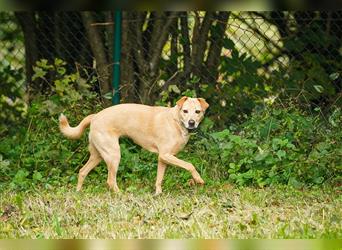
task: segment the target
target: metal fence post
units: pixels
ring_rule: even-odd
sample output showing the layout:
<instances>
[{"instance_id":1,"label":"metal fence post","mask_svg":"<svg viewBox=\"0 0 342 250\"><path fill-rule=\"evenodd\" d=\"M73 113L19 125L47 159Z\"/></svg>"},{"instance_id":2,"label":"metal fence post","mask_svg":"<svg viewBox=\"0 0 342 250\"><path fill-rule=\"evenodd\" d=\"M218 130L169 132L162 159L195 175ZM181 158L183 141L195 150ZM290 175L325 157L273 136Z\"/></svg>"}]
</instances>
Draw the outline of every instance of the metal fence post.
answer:
<instances>
[{"instance_id":1,"label":"metal fence post","mask_svg":"<svg viewBox=\"0 0 342 250\"><path fill-rule=\"evenodd\" d=\"M113 78L112 82L113 90L112 104L115 105L120 103L120 95L119 91L120 79L120 70L121 50L121 11L115 11L115 16L114 21L115 19L114 32L114 39L113 64Z\"/></svg>"}]
</instances>

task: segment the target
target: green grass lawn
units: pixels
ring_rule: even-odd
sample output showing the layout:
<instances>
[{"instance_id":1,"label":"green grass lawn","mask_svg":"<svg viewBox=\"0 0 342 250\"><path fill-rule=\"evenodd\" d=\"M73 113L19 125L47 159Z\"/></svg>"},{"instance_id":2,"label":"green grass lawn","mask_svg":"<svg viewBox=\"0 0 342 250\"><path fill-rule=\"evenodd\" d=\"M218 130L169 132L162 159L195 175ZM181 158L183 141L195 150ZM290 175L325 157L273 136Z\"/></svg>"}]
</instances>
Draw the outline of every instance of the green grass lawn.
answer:
<instances>
[{"instance_id":1,"label":"green grass lawn","mask_svg":"<svg viewBox=\"0 0 342 250\"><path fill-rule=\"evenodd\" d=\"M40 188L34 191L24 192L2 191L0 201L0 238L153 238L287 238L342 238L342 201L340 191L332 188L297 190L287 187L267 188L261 189L253 187L238 188L227 184L210 184L203 187L178 187L166 188L162 195L154 197L152 186L123 188L120 194L115 194L102 187L97 187L90 183L85 183L85 189L80 193L75 192L75 186L69 185L51 189Z\"/></svg>"}]
</instances>

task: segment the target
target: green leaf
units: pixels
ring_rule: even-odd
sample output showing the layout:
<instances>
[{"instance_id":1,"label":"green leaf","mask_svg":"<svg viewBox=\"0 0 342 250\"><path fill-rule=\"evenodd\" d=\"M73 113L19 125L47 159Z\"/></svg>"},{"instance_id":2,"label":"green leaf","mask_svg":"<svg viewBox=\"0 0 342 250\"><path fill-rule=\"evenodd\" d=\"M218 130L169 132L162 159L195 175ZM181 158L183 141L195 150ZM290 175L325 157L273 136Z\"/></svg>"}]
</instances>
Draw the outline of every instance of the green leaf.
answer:
<instances>
[{"instance_id":1,"label":"green leaf","mask_svg":"<svg viewBox=\"0 0 342 250\"><path fill-rule=\"evenodd\" d=\"M321 177L317 177L313 179L314 183L319 184L320 184L324 181L324 177L320 176Z\"/></svg>"},{"instance_id":2,"label":"green leaf","mask_svg":"<svg viewBox=\"0 0 342 250\"><path fill-rule=\"evenodd\" d=\"M169 89L170 93L171 91L178 94L182 93L181 92L180 89L175 85L170 85L168 89Z\"/></svg>"},{"instance_id":3,"label":"green leaf","mask_svg":"<svg viewBox=\"0 0 342 250\"><path fill-rule=\"evenodd\" d=\"M62 234L62 230L60 222L60 219L55 215L53 218L53 226L55 231L58 236L61 236Z\"/></svg>"},{"instance_id":4,"label":"green leaf","mask_svg":"<svg viewBox=\"0 0 342 250\"><path fill-rule=\"evenodd\" d=\"M18 206L20 210L22 210L24 203L24 199L22 195L21 194L17 194L15 197L15 202L17 206Z\"/></svg>"},{"instance_id":5,"label":"green leaf","mask_svg":"<svg viewBox=\"0 0 342 250\"><path fill-rule=\"evenodd\" d=\"M40 172L37 171L36 170L32 176L33 180L40 181L41 181L43 176L42 175Z\"/></svg>"},{"instance_id":6,"label":"green leaf","mask_svg":"<svg viewBox=\"0 0 342 250\"><path fill-rule=\"evenodd\" d=\"M38 65L36 66L43 67L47 67L47 65L48 61L46 59L41 59L39 62L38 60L36 64Z\"/></svg>"},{"instance_id":7,"label":"green leaf","mask_svg":"<svg viewBox=\"0 0 342 250\"><path fill-rule=\"evenodd\" d=\"M261 127L260 132L260 136L265 138L269 136L274 130L278 129L279 125L277 121L276 121L271 117L269 118L268 118L264 124L265 125Z\"/></svg>"},{"instance_id":8,"label":"green leaf","mask_svg":"<svg viewBox=\"0 0 342 250\"><path fill-rule=\"evenodd\" d=\"M231 135L230 137L231 141L232 141L237 144L240 144L242 141L241 137L236 135Z\"/></svg>"},{"instance_id":9,"label":"green leaf","mask_svg":"<svg viewBox=\"0 0 342 250\"><path fill-rule=\"evenodd\" d=\"M226 138L228 138L226 137L230 135L230 131L227 129L225 129L219 132L217 132L211 133L211 136L215 139L220 139L218 140Z\"/></svg>"},{"instance_id":10,"label":"green leaf","mask_svg":"<svg viewBox=\"0 0 342 250\"><path fill-rule=\"evenodd\" d=\"M330 73L329 77L332 81L336 80L340 75L338 72L336 72L331 74Z\"/></svg>"},{"instance_id":11,"label":"green leaf","mask_svg":"<svg viewBox=\"0 0 342 250\"><path fill-rule=\"evenodd\" d=\"M113 95L112 96L112 92L107 92L107 93L103 95L103 98L110 100L111 100Z\"/></svg>"},{"instance_id":12,"label":"green leaf","mask_svg":"<svg viewBox=\"0 0 342 250\"><path fill-rule=\"evenodd\" d=\"M66 65L66 62L59 58L55 58L54 63L54 65L58 67L61 66Z\"/></svg>"},{"instance_id":13,"label":"green leaf","mask_svg":"<svg viewBox=\"0 0 342 250\"><path fill-rule=\"evenodd\" d=\"M313 86L317 92L322 93L324 89L321 85L313 85Z\"/></svg>"},{"instance_id":14,"label":"green leaf","mask_svg":"<svg viewBox=\"0 0 342 250\"><path fill-rule=\"evenodd\" d=\"M207 132L211 129L213 128L214 124L214 123L210 118L206 117L205 117L201 123L201 126L200 127L202 131Z\"/></svg>"},{"instance_id":15,"label":"green leaf","mask_svg":"<svg viewBox=\"0 0 342 250\"><path fill-rule=\"evenodd\" d=\"M264 153L260 153L255 156L254 160L257 161L261 161L265 159L269 154L268 152L262 152Z\"/></svg>"},{"instance_id":16,"label":"green leaf","mask_svg":"<svg viewBox=\"0 0 342 250\"><path fill-rule=\"evenodd\" d=\"M224 38L223 45L224 48L229 49L234 49L235 44L234 43L233 41L227 38Z\"/></svg>"},{"instance_id":17,"label":"green leaf","mask_svg":"<svg viewBox=\"0 0 342 250\"><path fill-rule=\"evenodd\" d=\"M70 74L69 77L70 81L75 82L78 80L79 76L79 74L77 73L73 73L75 74Z\"/></svg>"},{"instance_id":18,"label":"green leaf","mask_svg":"<svg viewBox=\"0 0 342 250\"><path fill-rule=\"evenodd\" d=\"M63 75L66 73L66 69L63 67L58 67L57 70L58 74Z\"/></svg>"},{"instance_id":19,"label":"green leaf","mask_svg":"<svg viewBox=\"0 0 342 250\"><path fill-rule=\"evenodd\" d=\"M34 74L32 77L33 82L34 81L39 78L43 78L46 74L47 72L41 68L34 66L33 69L35 73Z\"/></svg>"},{"instance_id":20,"label":"green leaf","mask_svg":"<svg viewBox=\"0 0 342 250\"><path fill-rule=\"evenodd\" d=\"M280 159L284 158L286 156L286 152L283 150L278 150L276 154Z\"/></svg>"},{"instance_id":21,"label":"green leaf","mask_svg":"<svg viewBox=\"0 0 342 250\"><path fill-rule=\"evenodd\" d=\"M56 91L59 95L63 95L64 91L65 93L66 86L65 82L61 80L55 80L55 85Z\"/></svg>"},{"instance_id":22,"label":"green leaf","mask_svg":"<svg viewBox=\"0 0 342 250\"><path fill-rule=\"evenodd\" d=\"M15 176L14 179L17 183L18 182L24 181L29 174L30 173L26 170L18 170L18 171Z\"/></svg>"},{"instance_id":23,"label":"green leaf","mask_svg":"<svg viewBox=\"0 0 342 250\"><path fill-rule=\"evenodd\" d=\"M202 84L200 85L201 91L206 91L209 85L207 84Z\"/></svg>"},{"instance_id":24,"label":"green leaf","mask_svg":"<svg viewBox=\"0 0 342 250\"><path fill-rule=\"evenodd\" d=\"M290 177L288 183L288 185L290 185L296 188L301 188L303 185L304 184L299 181L294 177Z\"/></svg>"}]
</instances>

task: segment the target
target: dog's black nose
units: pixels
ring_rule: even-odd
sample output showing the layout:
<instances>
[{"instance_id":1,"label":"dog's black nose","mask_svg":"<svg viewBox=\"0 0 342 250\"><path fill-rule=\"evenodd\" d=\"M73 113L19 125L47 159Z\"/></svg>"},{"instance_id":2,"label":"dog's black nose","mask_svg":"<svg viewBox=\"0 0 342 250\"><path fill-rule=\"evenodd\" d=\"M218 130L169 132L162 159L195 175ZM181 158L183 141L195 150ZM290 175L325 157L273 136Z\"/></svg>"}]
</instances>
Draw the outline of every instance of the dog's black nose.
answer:
<instances>
[{"instance_id":1,"label":"dog's black nose","mask_svg":"<svg viewBox=\"0 0 342 250\"><path fill-rule=\"evenodd\" d=\"M195 123L195 121L191 119L191 121L190 119L188 123L190 127L194 127Z\"/></svg>"}]
</instances>

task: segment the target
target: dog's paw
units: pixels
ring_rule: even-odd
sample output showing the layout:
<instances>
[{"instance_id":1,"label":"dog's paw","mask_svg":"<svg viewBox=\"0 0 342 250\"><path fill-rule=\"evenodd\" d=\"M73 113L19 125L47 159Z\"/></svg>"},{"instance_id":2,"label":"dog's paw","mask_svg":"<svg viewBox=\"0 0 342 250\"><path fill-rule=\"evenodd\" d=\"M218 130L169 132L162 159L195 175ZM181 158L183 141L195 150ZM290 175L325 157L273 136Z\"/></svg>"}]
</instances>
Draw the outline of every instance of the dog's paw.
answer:
<instances>
[{"instance_id":1,"label":"dog's paw","mask_svg":"<svg viewBox=\"0 0 342 250\"><path fill-rule=\"evenodd\" d=\"M196 178L194 178L194 180L197 184L204 185L205 184L204 180L200 177Z\"/></svg>"},{"instance_id":2,"label":"dog's paw","mask_svg":"<svg viewBox=\"0 0 342 250\"><path fill-rule=\"evenodd\" d=\"M162 193L162 189L159 185L158 187L157 185L156 190L154 194L154 196L157 196L161 194Z\"/></svg>"},{"instance_id":3,"label":"dog's paw","mask_svg":"<svg viewBox=\"0 0 342 250\"><path fill-rule=\"evenodd\" d=\"M196 184L194 179L190 179L189 182L188 180L189 186L194 186Z\"/></svg>"},{"instance_id":4,"label":"dog's paw","mask_svg":"<svg viewBox=\"0 0 342 250\"><path fill-rule=\"evenodd\" d=\"M159 192L158 190L158 192L156 191L153 196L156 197L161 195L162 193L162 191Z\"/></svg>"},{"instance_id":5,"label":"dog's paw","mask_svg":"<svg viewBox=\"0 0 342 250\"><path fill-rule=\"evenodd\" d=\"M109 190L115 193L120 193L120 188L119 190L118 186L111 186L109 185L107 186Z\"/></svg>"},{"instance_id":6,"label":"dog's paw","mask_svg":"<svg viewBox=\"0 0 342 250\"><path fill-rule=\"evenodd\" d=\"M194 181L198 184L204 185L205 182L204 181L199 174L200 173L195 172L192 177L193 177Z\"/></svg>"}]
</instances>

